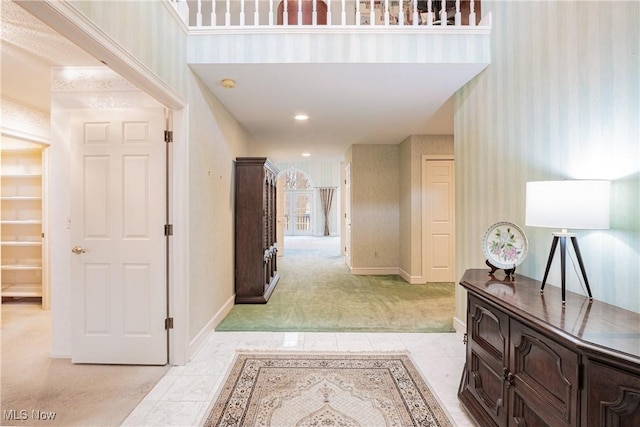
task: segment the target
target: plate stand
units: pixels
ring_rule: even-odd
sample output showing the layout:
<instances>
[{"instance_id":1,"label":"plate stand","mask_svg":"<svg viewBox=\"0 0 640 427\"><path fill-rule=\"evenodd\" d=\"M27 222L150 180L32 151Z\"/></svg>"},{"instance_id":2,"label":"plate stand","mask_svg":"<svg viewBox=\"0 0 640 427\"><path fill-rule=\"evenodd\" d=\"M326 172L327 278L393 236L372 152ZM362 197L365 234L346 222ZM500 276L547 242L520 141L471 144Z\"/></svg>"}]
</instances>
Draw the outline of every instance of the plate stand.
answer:
<instances>
[{"instance_id":1,"label":"plate stand","mask_svg":"<svg viewBox=\"0 0 640 427\"><path fill-rule=\"evenodd\" d=\"M515 266L513 268L503 269L506 275L505 279L503 280L513 280L516 269ZM486 260L486 264L491 270L489 273L489 275L493 276L494 274L499 268L493 265L488 261L490 260Z\"/></svg>"}]
</instances>

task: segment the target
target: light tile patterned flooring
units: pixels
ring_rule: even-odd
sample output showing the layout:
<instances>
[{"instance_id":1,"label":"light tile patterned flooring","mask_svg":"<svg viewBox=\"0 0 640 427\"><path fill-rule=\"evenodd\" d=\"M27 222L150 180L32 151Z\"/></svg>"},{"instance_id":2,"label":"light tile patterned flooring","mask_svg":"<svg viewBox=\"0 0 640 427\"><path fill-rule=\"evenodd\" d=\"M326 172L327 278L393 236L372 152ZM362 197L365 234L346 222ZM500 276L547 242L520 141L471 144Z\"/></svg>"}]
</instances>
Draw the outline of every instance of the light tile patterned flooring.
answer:
<instances>
[{"instance_id":1,"label":"light tile patterned flooring","mask_svg":"<svg viewBox=\"0 0 640 427\"><path fill-rule=\"evenodd\" d=\"M124 422L124 426L197 426L203 422L237 350L344 351L409 351L412 360L450 416L454 424L461 427L474 426L457 399L457 391L464 363L465 349L461 335L456 333L334 333L260 332L214 332L204 345L187 365L172 368L147 395Z\"/></svg>"}]
</instances>

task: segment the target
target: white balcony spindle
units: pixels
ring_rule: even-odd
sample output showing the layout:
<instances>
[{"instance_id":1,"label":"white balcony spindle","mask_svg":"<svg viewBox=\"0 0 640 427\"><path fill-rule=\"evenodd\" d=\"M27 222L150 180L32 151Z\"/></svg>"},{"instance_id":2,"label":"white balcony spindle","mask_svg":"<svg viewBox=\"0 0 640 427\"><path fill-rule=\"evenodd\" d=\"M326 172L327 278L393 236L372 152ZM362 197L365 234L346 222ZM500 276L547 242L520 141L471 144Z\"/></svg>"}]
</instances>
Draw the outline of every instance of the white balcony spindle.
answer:
<instances>
[{"instance_id":1,"label":"white balcony spindle","mask_svg":"<svg viewBox=\"0 0 640 427\"><path fill-rule=\"evenodd\" d=\"M460 4L460 0L456 0L456 5L455 22L455 26L461 26L461 17Z\"/></svg>"},{"instance_id":2,"label":"white balcony spindle","mask_svg":"<svg viewBox=\"0 0 640 427\"><path fill-rule=\"evenodd\" d=\"M217 18L216 13L216 0L211 0L212 8L212 10L210 20L210 26L212 27L216 26L216 22Z\"/></svg>"},{"instance_id":3,"label":"white balcony spindle","mask_svg":"<svg viewBox=\"0 0 640 427\"><path fill-rule=\"evenodd\" d=\"M302 2L302 1L303 0L298 0L298 6L297 21L297 25L299 25L299 26L303 24Z\"/></svg>"},{"instance_id":4,"label":"white balcony spindle","mask_svg":"<svg viewBox=\"0 0 640 427\"><path fill-rule=\"evenodd\" d=\"M474 8L475 7L474 2L474 0L470 0L470 5L469 24L467 25L471 26L475 26L476 24L476 16Z\"/></svg>"},{"instance_id":5,"label":"white balcony spindle","mask_svg":"<svg viewBox=\"0 0 640 427\"><path fill-rule=\"evenodd\" d=\"M446 1L442 0L444 1L441 1L440 20L440 25L445 26L447 26L447 16L446 5Z\"/></svg>"},{"instance_id":6,"label":"white balcony spindle","mask_svg":"<svg viewBox=\"0 0 640 427\"><path fill-rule=\"evenodd\" d=\"M341 3L342 10L341 13L341 21L342 25L346 25L346 0L342 0Z\"/></svg>"},{"instance_id":7,"label":"white balcony spindle","mask_svg":"<svg viewBox=\"0 0 640 427\"><path fill-rule=\"evenodd\" d=\"M288 25L288 0L284 0L283 3L284 6L283 11L283 25L286 26Z\"/></svg>"},{"instance_id":8,"label":"white balcony spindle","mask_svg":"<svg viewBox=\"0 0 640 427\"><path fill-rule=\"evenodd\" d=\"M196 25L198 27L202 27L202 19L201 4L201 0L198 0L197 3Z\"/></svg>"},{"instance_id":9,"label":"white balcony spindle","mask_svg":"<svg viewBox=\"0 0 640 427\"><path fill-rule=\"evenodd\" d=\"M245 26L245 0L240 0L240 26Z\"/></svg>"},{"instance_id":10,"label":"white balcony spindle","mask_svg":"<svg viewBox=\"0 0 640 427\"><path fill-rule=\"evenodd\" d=\"M419 25L421 20L420 15L418 11L417 2L419 0L413 0L413 17L412 22L413 20L413 25L415 26Z\"/></svg>"},{"instance_id":11,"label":"white balcony spindle","mask_svg":"<svg viewBox=\"0 0 640 427\"><path fill-rule=\"evenodd\" d=\"M260 25L258 24L260 23L259 20L260 20L259 15L259 0L255 0L254 22L254 26Z\"/></svg>"},{"instance_id":12,"label":"white balcony spindle","mask_svg":"<svg viewBox=\"0 0 640 427\"><path fill-rule=\"evenodd\" d=\"M268 20L268 24L269 26L273 26L274 24L273 1L274 0L269 0L269 5Z\"/></svg>"},{"instance_id":13,"label":"white balcony spindle","mask_svg":"<svg viewBox=\"0 0 640 427\"><path fill-rule=\"evenodd\" d=\"M313 0L312 3L312 25L315 26L317 25L317 0Z\"/></svg>"},{"instance_id":14,"label":"white balcony spindle","mask_svg":"<svg viewBox=\"0 0 640 427\"><path fill-rule=\"evenodd\" d=\"M230 26L231 24L230 4L230 0L226 0L226 4L225 21L225 26Z\"/></svg>"},{"instance_id":15,"label":"white balcony spindle","mask_svg":"<svg viewBox=\"0 0 640 427\"><path fill-rule=\"evenodd\" d=\"M399 26L403 26L404 24L404 15L405 17L404 8L404 0L398 0L398 24Z\"/></svg>"},{"instance_id":16,"label":"white balcony spindle","mask_svg":"<svg viewBox=\"0 0 640 427\"><path fill-rule=\"evenodd\" d=\"M326 24L327 26L331 26L332 23L331 18L331 2L330 0L326 2L327 4L327 11Z\"/></svg>"},{"instance_id":17,"label":"white balcony spindle","mask_svg":"<svg viewBox=\"0 0 640 427\"><path fill-rule=\"evenodd\" d=\"M427 16L427 24L428 26L432 26L433 24L433 16L434 18L433 11L432 0L428 0L427 3L427 11L428 9Z\"/></svg>"},{"instance_id":18,"label":"white balcony spindle","mask_svg":"<svg viewBox=\"0 0 640 427\"><path fill-rule=\"evenodd\" d=\"M384 25L387 26L389 25L389 0L384 0Z\"/></svg>"}]
</instances>

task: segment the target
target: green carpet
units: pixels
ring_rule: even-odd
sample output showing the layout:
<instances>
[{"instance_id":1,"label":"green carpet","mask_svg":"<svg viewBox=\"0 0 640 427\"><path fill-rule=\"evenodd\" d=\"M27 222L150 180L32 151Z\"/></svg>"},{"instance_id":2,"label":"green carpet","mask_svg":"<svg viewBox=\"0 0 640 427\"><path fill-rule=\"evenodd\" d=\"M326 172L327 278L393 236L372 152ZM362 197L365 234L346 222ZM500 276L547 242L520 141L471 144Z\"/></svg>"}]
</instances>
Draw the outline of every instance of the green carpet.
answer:
<instances>
[{"instance_id":1,"label":"green carpet","mask_svg":"<svg viewBox=\"0 0 640 427\"><path fill-rule=\"evenodd\" d=\"M400 276L357 276L349 273L339 252L339 239L334 237L322 238L305 238L295 237L285 240L285 255L279 259L280 280L267 304L236 304L227 316L215 330L222 331L290 331L329 332L453 332L454 302L454 283L407 284Z\"/></svg>"}]
</instances>

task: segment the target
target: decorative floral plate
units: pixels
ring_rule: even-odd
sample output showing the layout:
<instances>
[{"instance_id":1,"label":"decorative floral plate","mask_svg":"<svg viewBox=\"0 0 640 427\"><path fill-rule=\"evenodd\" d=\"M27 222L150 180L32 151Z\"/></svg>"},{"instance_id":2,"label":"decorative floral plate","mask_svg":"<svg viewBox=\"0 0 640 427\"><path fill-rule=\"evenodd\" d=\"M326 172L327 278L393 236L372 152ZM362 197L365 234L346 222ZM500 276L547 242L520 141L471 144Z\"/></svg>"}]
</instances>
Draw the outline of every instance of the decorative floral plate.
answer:
<instances>
[{"instance_id":1,"label":"decorative floral plate","mask_svg":"<svg viewBox=\"0 0 640 427\"><path fill-rule=\"evenodd\" d=\"M525 233L516 225L509 222L498 222L489 227L484 236L483 241L483 251L486 258L489 263L494 266L501 269L511 269L521 264L526 256L528 249L528 243Z\"/></svg>"}]
</instances>

